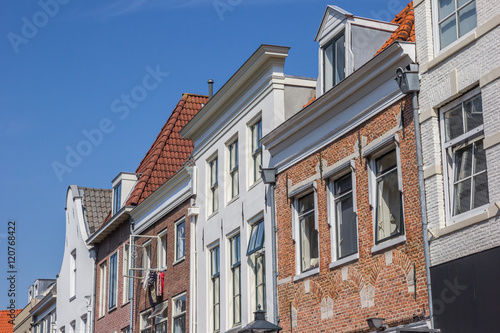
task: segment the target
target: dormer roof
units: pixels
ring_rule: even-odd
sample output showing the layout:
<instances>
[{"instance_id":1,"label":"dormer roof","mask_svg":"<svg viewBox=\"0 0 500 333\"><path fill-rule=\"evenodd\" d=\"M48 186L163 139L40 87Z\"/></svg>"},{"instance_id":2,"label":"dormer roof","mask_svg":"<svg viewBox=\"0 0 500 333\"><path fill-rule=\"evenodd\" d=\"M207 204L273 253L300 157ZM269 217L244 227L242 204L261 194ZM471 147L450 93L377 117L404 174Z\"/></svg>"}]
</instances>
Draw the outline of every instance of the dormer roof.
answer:
<instances>
[{"instance_id":1,"label":"dormer roof","mask_svg":"<svg viewBox=\"0 0 500 333\"><path fill-rule=\"evenodd\" d=\"M328 5L326 9L320 26L316 35L315 41L319 41L331 30L331 26L338 25L349 17L353 17L353 14L336 6L332 5Z\"/></svg>"}]
</instances>

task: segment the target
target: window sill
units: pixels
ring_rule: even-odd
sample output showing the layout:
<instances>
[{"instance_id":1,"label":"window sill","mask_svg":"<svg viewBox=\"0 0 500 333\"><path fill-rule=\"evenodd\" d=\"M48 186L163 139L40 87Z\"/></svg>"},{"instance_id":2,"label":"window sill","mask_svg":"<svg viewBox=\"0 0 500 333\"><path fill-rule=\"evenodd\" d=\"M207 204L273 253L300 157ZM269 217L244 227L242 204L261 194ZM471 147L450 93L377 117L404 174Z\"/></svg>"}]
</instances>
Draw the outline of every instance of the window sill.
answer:
<instances>
[{"instance_id":1,"label":"window sill","mask_svg":"<svg viewBox=\"0 0 500 333\"><path fill-rule=\"evenodd\" d=\"M497 202L477 208L471 211L461 214L453 219L450 225L441 229L433 230L428 230L432 235L432 240L455 232L464 229L468 227L485 221L495 216L499 213L500 207L500 202Z\"/></svg>"},{"instance_id":2,"label":"window sill","mask_svg":"<svg viewBox=\"0 0 500 333\"><path fill-rule=\"evenodd\" d=\"M117 306L115 306L109 309L108 310L108 314L116 310L117 308Z\"/></svg>"},{"instance_id":3,"label":"window sill","mask_svg":"<svg viewBox=\"0 0 500 333\"><path fill-rule=\"evenodd\" d=\"M248 190L249 191L256 187L257 186L261 183L262 183L262 178L260 178L249 187Z\"/></svg>"},{"instance_id":4,"label":"window sill","mask_svg":"<svg viewBox=\"0 0 500 333\"><path fill-rule=\"evenodd\" d=\"M241 324L237 324L237 325L230 329L226 331L226 333L230 333L237 332L241 329Z\"/></svg>"},{"instance_id":5,"label":"window sill","mask_svg":"<svg viewBox=\"0 0 500 333\"><path fill-rule=\"evenodd\" d=\"M174 261L172 265L174 266L184 261L185 261L185 256L181 258L175 261Z\"/></svg>"},{"instance_id":6,"label":"window sill","mask_svg":"<svg viewBox=\"0 0 500 333\"><path fill-rule=\"evenodd\" d=\"M207 217L207 222L209 220L218 214L218 210L212 213Z\"/></svg>"},{"instance_id":7,"label":"window sill","mask_svg":"<svg viewBox=\"0 0 500 333\"><path fill-rule=\"evenodd\" d=\"M359 258L359 253L354 253L356 254L353 254L344 258L334 261L336 262L332 262L329 264L329 268L332 269L357 261Z\"/></svg>"},{"instance_id":8,"label":"window sill","mask_svg":"<svg viewBox=\"0 0 500 333\"><path fill-rule=\"evenodd\" d=\"M123 302L121 306L122 308L129 304L130 302L130 300L126 300L128 301Z\"/></svg>"},{"instance_id":9,"label":"window sill","mask_svg":"<svg viewBox=\"0 0 500 333\"><path fill-rule=\"evenodd\" d=\"M76 295L73 296L69 298L69 302L71 302L76 299Z\"/></svg>"},{"instance_id":10,"label":"window sill","mask_svg":"<svg viewBox=\"0 0 500 333\"><path fill-rule=\"evenodd\" d=\"M403 235L383 242L372 247L371 252L372 254L383 251L392 247L402 244L406 242L406 235Z\"/></svg>"},{"instance_id":11,"label":"window sill","mask_svg":"<svg viewBox=\"0 0 500 333\"><path fill-rule=\"evenodd\" d=\"M237 195L227 202L226 206L228 206L239 199L239 194Z\"/></svg>"},{"instance_id":12,"label":"window sill","mask_svg":"<svg viewBox=\"0 0 500 333\"><path fill-rule=\"evenodd\" d=\"M298 282L299 281L315 275L319 274L319 267L316 267L316 268L309 270L300 274L294 276L293 280L294 282Z\"/></svg>"}]
</instances>

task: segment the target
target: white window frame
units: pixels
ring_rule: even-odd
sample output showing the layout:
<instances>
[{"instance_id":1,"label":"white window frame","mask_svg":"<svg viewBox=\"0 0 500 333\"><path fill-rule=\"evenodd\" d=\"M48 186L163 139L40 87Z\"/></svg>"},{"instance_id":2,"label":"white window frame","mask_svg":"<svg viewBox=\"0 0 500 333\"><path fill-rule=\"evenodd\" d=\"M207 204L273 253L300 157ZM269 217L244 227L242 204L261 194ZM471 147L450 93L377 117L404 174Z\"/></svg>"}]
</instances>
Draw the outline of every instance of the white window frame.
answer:
<instances>
[{"instance_id":1,"label":"white window frame","mask_svg":"<svg viewBox=\"0 0 500 333\"><path fill-rule=\"evenodd\" d=\"M220 195L219 180L219 164L218 153L216 152L212 157L207 160L207 186L208 184L207 193L208 193L207 198L208 198L207 203L207 208L209 217L216 214L219 210L219 199ZM215 162L215 179L213 179L213 172L212 168L214 167Z\"/></svg>"},{"instance_id":2,"label":"white window frame","mask_svg":"<svg viewBox=\"0 0 500 333\"><path fill-rule=\"evenodd\" d=\"M326 178L328 182L327 193L328 199L327 203L328 221L330 226L331 244L331 255L332 261L330 265L330 269L353 261L359 259L359 228L358 221L357 202L356 179L355 161L351 160L333 171ZM337 244L338 225L336 207L337 199L335 196L335 188L334 188L336 181L348 175L349 173L351 176L351 184L352 188L350 194L352 196L353 204L353 210L356 220L356 228L357 248L356 252L339 259ZM343 198L346 194L341 195Z\"/></svg>"},{"instance_id":3,"label":"white window frame","mask_svg":"<svg viewBox=\"0 0 500 333\"><path fill-rule=\"evenodd\" d=\"M108 291L109 295L108 300L108 311L116 308L118 304L118 269L119 255L119 251L116 251L109 256L109 273L108 271L109 277L109 284ZM113 268L111 264L112 259L115 255L116 256L115 263L115 267ZM112 294L112 289L113 287L114 294L114 303L112 306L111 300ZM113 278L112 276L113 272L114 269L114 279ZM113 285L112 287L112 281L114 280L114 287Z\"/></svg>"},{"instance_id":4,"label":"white window frame","mask_svg":"<svg viewBox=\"0 0 500 333\"><path fill-rule=\"evenodd\" d=\"M147 333L151 332L152 324L152 320L153 319L149 318L152 312L152 309L150 308L145 310L140 313L140 333ZM149 320L149 324L148 326L148 322Z\"/></svg>"},{"instance_id":5,"label":"white window frame","mask_svg":"<svg viewBox=\"0 0 500 333\"><path fill-rule=\"evenodd\" d=\"M454 178L453 180L455 162L448 163L449 159L454 157L449 157L448 149L466 142L472 143L477 141L484 140L484 113L483 116L483 124L447 142L446 142L444 114L448 111L468 100L478 95L481 95L481 88L476 88L439 109L442 154L443 168L443 173L445 184L445 208L446 223L448 226L482 213L489 204L474 208L470 210L457 215L453 215L454 204L453 199L454 192L453 188ZM489 172L487 168L485 172Z\"/></svg>"},{"instance_id":6,"label":"white window frame","mask_svg":"<svg viewBox=\"0 0 500 333\"><path fill-rule=\"evenodd\" d=\"M260 112L248 125L248 138L249 156L248 154L249 162L249 184L250 187L257 183L261 180L261 176L260 171L256 167L256 159L260 157L260 166L264 165L263 164L263 154L264 150L262 146L261 140L264 134L263 131L263 121ZM260 139L258 140L259 144L254 148L253 142L253 138L254 128L260 123Z\"/></svg>"},{"instance_id":7,"label":"white window frame","mask_svg":"<svg viewBox=\"0 0 500 333\"><path fill-rule=\"evenodd\" d=\"M185 327L187 325L186 320L187 322L187 307L188 309L187 302L187 296L186 291L182 293L177 295L172 298L172 332L176 332L174 331L175 325L175 320L179 318L184 317L184 323ZM185 297L186 299L186 306L185 310L180 312L181 313L176 313L177 309L175 305L175 301L181 297Z\"/></svg>"},{"instance_id":8,"label":"white window frame","mask_svg":"<svg viewBox=\"0 0 500 333\"><path fill-rule=\"evenodd\" d=\"M241 268L242 264L241 245L241 235L239 229L227 236L228 241L227 246L229 250L228 266L231 277L231 282L229 283L228 304L230 307L230 314L231 314L229 319L230 327L236 327L241 325L242 311L241 305L242 303L241 280L242 282L241 275L242 270ZM233 241L238 237L239 262L233 262ZM235 300L238 296L239 304L239 321L235 320L235 313L236 315L235 306ZM238 275L239 279L238 282L238 286L239 294L235 294L235 272L237 270L239 271Z\"/></svg>"},{"instance_id":9,"label":"white window frame","mask_svg":"<svg viewBox=\"0 0 500 333\"><path fill-rule=\"evenodd\" d=\"M148 240L142 244L142 250L143 248L142 255L142 268L146 269L150 269L151 267L151 240ZM147 272L146 270L142 272L144 275L148 273Z\"/></svg>"},{"instance_id":10,"label":"white window frame","mask_svg":"<svg viewBox=\"0 0 500 333\"><path fill-rule=\"evenodd\" d=\"M208 310L209 316L208 320L210 329L208 331L213 333L220 332L221 326L221 274L221 249L219 241L217 241L208 247L208 260L209 266L208 270L209 286L208 290L209 292L208 299L210 300L209 311ZM214 287L215 283L218 283L218 289L219 293L218 298L218 321L219 327L217 330L215 327L215 309L216 305L215 298L215 289ZM218 247L218 273L214 274L213 271L213 267L212 252ZM214 281L217 280L217 282Z\"/></svg>"},{"instance_id":11,"label":"white window frame","mask_svg":"<svg viewBox=\"0 0 500 333\"><path fill-rule=\"evenodd\" d=\"M88 333L88 319L87 314L85 314L80 317L80 326L79 330L83 333Z\"/></svg>"},{"instance_id":12,"label":"white window frame","mask_svg":"<svg viewBox=\"0 0 500 333\"><path fill-rule=\"evenodd\" d=\"M175 259L174 263L180 262L181 261L185 259L186 251L186 221L184 217L181 218L181 219L176 222L175 223ZM184 234L183 251L183 255L179 257L178 248L179 243L178 236L178 229L180 224L184 223Z\"/></svg>"},{"instance_id":13,"label":"white window frame","mask_svg":"<svg viewBox=\"0 0 500 333\"><path fill-rule=\"evenodd\" d=\"M468 0L467 3L459 8L462 8L475 1L476 1L476 27L462 36L463 37L459 37L457 31L457 39L452 42L442 49L440 45L441 39L439 25L439 5L438 0L433 0L431 5L432 9L432 21L433 27L434 45L435 55L442 53L446 50L450 49L452 47L468 36L472 34L476 31L477 27L477 0ZM456 9L453 13L455 16L459 9ZM457 24L456 28L458 29L458 19L456 23ZM450 14L447 18L451 16Z\"/></svg>"},{"instance_id":14,"label":"white window frame","mask_svg":"<svg viewBox=\"0 0 500 333\"><path fill-rule=\"evenodd\" d=\"M372 248L372 253L378 252L395 245L406 242L406 227L405 218L404 195L402 177L401 162L399 142L399 136L395 133L394 135L381 142L381 144L374 147L375 152L371 150L367 153L368 163L369 202L372 209L372 222L374 246ZM402 221L402 234L377 242L377 190L376 159L394 150L395 149L397 168L398 187L401 197Z\"/></svg>"},{"instance_id":15,"label":"white window frame","mask_svg":"<svg viewBox=\"0 0 500 333\"><path fill-rule=\"evenodd\" d=\"M348 46L347 39L348 37L346 33L347 29L342 28L340 31L336 32L334 36L327 42L321 45L321 54L322 64L321 69L322 73L321 74L322 80L321 85L323 93L325 93L337 85L344 80L348 76L347 65L347 50ZM325 66L327 62L326 55L325 57L326 50L330 45L334 45L341 37L344 37L344 52L343 56L344 60L344 76L339 82L335 82L335 80L333 77L332 85L333 86L326 90L326 68ZM336 67L336 62L331 66Z\"/></svg>"},{"instance_id":16,"label":"white window frame","mask_svg":"<svg viewBox=\"0 0 500 333\"><path fill-rule=\"evenodd\" d=\"M77 258L76 253L76 249L75 249L71 252L70 263L70 299L72 299L77 296L76 295L76 290L77 282L76 284L77 274L77 267L76 260Z\"/></svg>"},{"instance_id":17,"label":"white window frame","mask_svg":"<svg viewBox=\"0 0 500 333\"><path fill-rule=\"evenodd\" d=\"M113 215L117 213L121 208L121 198L122 186L122 182L120 181L113 189L113 205L112 209L113 211Z\"/></svg>"},{"instance_id":18,"label":"white window frame","mask_svg":"<svg viewBox=\"0 0 500 333\"><path fill-rule=\"evenodd\" d=\"M102 263L101 264L99 268L100 270L100 282L99 301L99 317L103 317L106 313L107 284L107 260Z\"/></svg>"},{"instance_id":19,"label":"white window frame","mask_svg":"<svg viewBox=\"0 0 500 333\"><path fill-rule=\"evenodd\" d=\"M226 188L227 194L227 203L231 202L239 196L240 188L239 173L239 150L240 150L238 137L237 136L230 141L230 142L226 144L227 158L227 179L228 179ZM236 145L235 153L235 157L236 165L232 166L232 154L234 151L234 146ZM236 188L236 191L233 190Z\"/></svg>"},{"instance_id":20,"label":"white window frame","mask_svg":"<svg viewBox=\"0 0 500 333\"><path fill-rule=\"evenodd\" d=\"M158 235L157 244L157 257L158 267L162 269L167 269L167 248L168 244L167 233L167 229L162 230Z\"/></svg>"},{"instance_id":21,"label":"white window frame","mask_svg":"<svg viewBox=\"0 0 500 333\"><path fill-rule=\"evenodd\" d=\"M168 305L169 301L167 300L155 306L155 310L154 312L158 311L156 315L154 315L154 321L155 333L159 332L159 329L156 327L162 325L165 327L165 332L168 332L168 326L167 328L168 322Z\"/></svg>"},{"instance_id":22,"label":"white window frame","mask_svg":"<svg viewBox=\"0 0 500 333\"><path fill-rule=\"evenodd\" d=\"M124 245L124 251L122 261L123 288L122 297L122 304L125 304L130 301L132 295L133 283L133 279L126 276L133 275L130 271L131 267L131 257L130 253L131 249L129 242Z\"/></svg>"},{"instance_id":23,"label":"white window frame","mask_svg":"<svg viewBox=\"0 0 500 333\"><path fill-rule=\"evenodd\" d=\"M305 277L319 273L320 253L319 231L318 218L318 209L317 186L317 181L312 182L292 191L289 195L292 199L293 204L292 215L292 237L295 243L295 253L296 275L293 280L299 280ZM303 271L301 265L302 260L301 243L301 231L299 213L299 200L312 193L313 194L314 204L314 223L315 229L318 233L318 264L317 266Z\"/></svg>"}]
</instances>

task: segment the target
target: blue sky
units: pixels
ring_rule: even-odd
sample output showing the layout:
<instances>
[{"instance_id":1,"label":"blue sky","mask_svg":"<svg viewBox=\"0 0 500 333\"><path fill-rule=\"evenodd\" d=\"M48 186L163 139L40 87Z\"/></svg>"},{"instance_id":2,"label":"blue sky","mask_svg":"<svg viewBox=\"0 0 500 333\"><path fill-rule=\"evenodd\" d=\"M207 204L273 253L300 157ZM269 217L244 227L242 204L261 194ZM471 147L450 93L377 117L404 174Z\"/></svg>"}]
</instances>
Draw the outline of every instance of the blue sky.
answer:
<instances>
[{"instance_id":1,"label":"blue sky","mask_svg":"<svg viewBox=\"0 0 500 333\"><path fill-rule=\"evenodd\" d=\"M59 272L64 248L66 189L72 184L89 187L110 188L112 179L121 171L134 172L183 93L207 94L207 79L214 79L217 91L261 44L273 44L291 47L285 66L285 74L317 77L317 45L314 38L327 5L336 5L358 16L387 20L392 19L408 2L401 0L362 0L340 1L308 0L134 0L130 1L64 0L42 0L38 1L1 1L0 6L0 152L1 160L0 185L0 242L2 271L7 272L7 221L17 220L17 308L26 306L28 286L38 278L55 278ZM7 280L2 276L0 286L0 309L6 308L9 301ZM150 72L156 72L157 81L149 81L146 90L142 79ZM137 103L130 102L125 113L126 97L132 93L139 98ZM94 142L88 145L90 133L94 133ZM96 135L98 128L103 136Z\"/></svg>"}]
</instances>

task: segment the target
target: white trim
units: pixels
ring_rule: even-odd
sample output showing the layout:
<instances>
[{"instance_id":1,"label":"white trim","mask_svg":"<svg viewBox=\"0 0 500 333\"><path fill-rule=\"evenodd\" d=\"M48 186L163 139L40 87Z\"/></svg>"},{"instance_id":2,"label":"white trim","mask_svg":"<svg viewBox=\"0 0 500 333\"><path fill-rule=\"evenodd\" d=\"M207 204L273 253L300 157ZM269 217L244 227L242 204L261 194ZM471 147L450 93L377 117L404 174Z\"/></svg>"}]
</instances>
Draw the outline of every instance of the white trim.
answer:
<instances>
[{"instance_id":1,"label":"white trim","mask_svg":"<svg viewBox=\"0 0 500 333\"><path fill-rule=\"evenodd\" d=\"M371 248L371 253L373 254L378 252L383 251L389 248L406 242L406 232L405 234L383 242L379 244L375 245Z\"/></svg>"},{"instance_id":2,"label":"white trim","mask_svg":"<svg viewBox=\"0 0 500 333\"><path fill-rule=\"evenodd\" d=\"M174 232L175 230L174 241L174 264L184 259L186 255L186 221L185 217L183 217L178 220L175 223ZM184 255L181 257L177 258L177 237L178 227L180 223L184 223Z\"/></svg>"},{"instance_id":3,"label":"white trim","mask_svg":"<svg viewBox=\"0 0 500 333\"><path fill-rule=\"evenodd\" d=\"M358 252L338 260L334 261L329 264L329 268L332 269L337 268L344 265L349 264L358 260L359 258L359 250Z\"/></svg>"},{"instance_id":4,"label":"white trim","mask_svg":"<svg viewBox=\"0 0 500 333\"><path fill-rule=\"evenodd\" d=\"M319 267L318 267L311 269L304 272L296 275L293 277L293 281L296 282L305 279L314 275L320 274L319 273Z\"/></svg>"},{"instance_id":5,"label":"white trim","mask_svg":"<svg viewBox=\"0 0 500 333\"><path fill-rule=\"evenodd\" d=\"M167 234L168 228L165 228L165 229L158 233L157 236L158 236L157 241L157 267L160 269L164 269L166 270L168 266L167 257L167 248L165 248L165 258L163 258L162 253L162 239L165 235L166 239L166 245L168 248L168 239ZM162 264L165 263L165 265Z\"/></svg>"}]
</instances>

